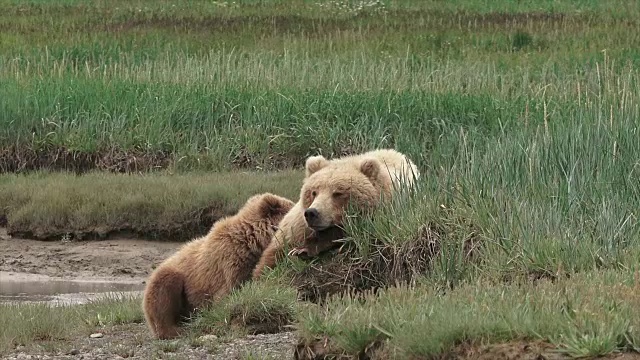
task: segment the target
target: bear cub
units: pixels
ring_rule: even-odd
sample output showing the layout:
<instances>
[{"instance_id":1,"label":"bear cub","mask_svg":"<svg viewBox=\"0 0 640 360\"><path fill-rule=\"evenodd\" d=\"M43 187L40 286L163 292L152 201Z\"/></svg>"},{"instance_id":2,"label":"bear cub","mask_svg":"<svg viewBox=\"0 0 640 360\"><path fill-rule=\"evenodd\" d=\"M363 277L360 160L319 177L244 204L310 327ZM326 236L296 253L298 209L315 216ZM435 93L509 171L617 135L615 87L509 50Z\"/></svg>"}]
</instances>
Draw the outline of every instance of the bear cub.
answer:
<instances>
[{"instance_id":1,"label":"bear cub","mask_svg":"<svg viewBox=\"0 0 640 360\"><path fill-rule=\"evenodd\" d=\"M208 302L219 300L251 278L252 273L265 248L269 245L280 221L294 206L293 202L285 198L269 193L252 196L236 214L217 221L207 235L193 240L185 244L174 254L162 262L150 276L143 298L143 308L147 324L153 335L160 339L170 339L179 335L179 323Z\"/></svg>"}]
</instances>

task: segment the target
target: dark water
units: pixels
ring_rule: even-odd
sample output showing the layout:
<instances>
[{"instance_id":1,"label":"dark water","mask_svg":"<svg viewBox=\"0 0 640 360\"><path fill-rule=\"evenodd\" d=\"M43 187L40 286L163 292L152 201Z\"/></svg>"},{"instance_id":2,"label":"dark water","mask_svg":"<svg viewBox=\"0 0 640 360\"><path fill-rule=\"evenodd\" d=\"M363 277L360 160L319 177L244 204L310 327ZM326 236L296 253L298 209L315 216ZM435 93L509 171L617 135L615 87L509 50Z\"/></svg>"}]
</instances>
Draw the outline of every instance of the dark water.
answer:
<instances>
[{"instance_id":1,"label":"dark water","mask_svg":"<svg viewBox=\"0 0 640 360\"><path fill-rule=\"evenodd\" d=\"M77 304L106 295L138 292L144 290L144 284L138 283L98 282L66 280L30 279L27 277L15 277L2 273L0 276L0 303L31 302L57 302Z\"/></svg>"}]
</instances>

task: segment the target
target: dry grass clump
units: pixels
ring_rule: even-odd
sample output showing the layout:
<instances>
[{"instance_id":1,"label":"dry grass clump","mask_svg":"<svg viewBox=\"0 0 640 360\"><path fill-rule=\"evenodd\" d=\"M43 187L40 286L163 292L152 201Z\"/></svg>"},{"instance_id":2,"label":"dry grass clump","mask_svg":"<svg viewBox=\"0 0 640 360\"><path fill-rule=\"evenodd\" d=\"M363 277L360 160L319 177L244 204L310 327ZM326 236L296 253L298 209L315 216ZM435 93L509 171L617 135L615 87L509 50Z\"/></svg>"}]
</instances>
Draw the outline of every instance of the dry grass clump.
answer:
<instances>
[{"instance_id":1,"label":"dry grass clump","mask_svg":"<svg viewBox=\"0 0 640 360\"><path fill-rule=\"evenodd\" d=\"M443 230L432 225L424 225L417 232L415 238L397 245L371 243L371 254L366 257L359 256L355 247L346 245L339 250L324 254L316 261L292 275L292 284L298 289L300 299L313 302L321 302L328 296L343 293L357 293L367 290L375 290L401 284L415 284L420 277L428 273L437 257L442 254ZM465 259L470 260L477 251L479 242L476 237L470 237L462 243L462 252L466 254Z\"/></svg>"},{"instance_id":2,"label":"dry grass clump","mask_svg":"<svg viewBox=\"0 0 640 360\"><path fill-rule=\"evenodd\" d=\"M296 266L291 276L291 282L298 289L300 298L306 301L321 302L328 296L341 293L358 293L369 290L375 291L379 289L400 284L415 285L418 279L428 273L434 266L442 267L444 262L456 261L462 263L468 263L476 258L480 244L479 232L469 220L464 219L448 209L439 208L436 212L425 203L425 199L417 195L422 190L416 189L411 191L401 191L398 197L383 206L369 216L357 217L349 214L344 229L346 235L339 250L326 253L307 265ZM452 287L452 283L445 280L445 286ZM354 209L347 210L352 215ZM444 263L445 267L453 265Z\"/></svg>"},{"instance_id":3,"label":"dry grass clump","mask_svg":"<svg viewBox=\"0 0 640 360\"><path fill-rule=\"evenodd\" d=\"M158 150L152 151L137 149L130 149L124 150L112 147L106 147L92 151L81 151L73 150L60 146L49 145L39 148L35 148L11 144L0 149L0 173L20 173L43 169L51 171L67 171L77 173L83 173L94 170L121 173L134 173L167 168L174 163L173 154Z\"/></svg>"},{"instance_id":4,"label":"dry grass clump","mask_svg":"<svg viewBox=\"0 0 640 360\"><path fill-rule=\"evenodd\" d=\"M372 244L373 250L370 256L366 257L359 256L356 248L347 244L341 248L339 252L334 251L323 255L316 261L300 271L293 273L292 284L299 290L299 296L302 300L314 302L321 302L328 296L335 294L347 292L360 292L365 290L382 288L399 283L413 282L420 275L426 272L432 259L438 250L441 235L432 228L425 227L415 239L396 246L391 246L380 244Z\"/></svg>"}]
</instances>

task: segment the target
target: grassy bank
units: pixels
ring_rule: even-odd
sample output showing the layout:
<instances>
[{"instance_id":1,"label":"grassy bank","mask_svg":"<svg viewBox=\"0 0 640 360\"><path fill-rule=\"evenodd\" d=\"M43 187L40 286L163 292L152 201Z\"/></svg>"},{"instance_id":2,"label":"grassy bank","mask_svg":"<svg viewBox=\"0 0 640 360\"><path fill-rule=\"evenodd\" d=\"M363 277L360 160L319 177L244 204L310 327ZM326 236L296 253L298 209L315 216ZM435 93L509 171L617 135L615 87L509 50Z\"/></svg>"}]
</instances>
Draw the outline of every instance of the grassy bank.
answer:
<instances>
[{"instance_id":1,"label":"grassy bank","mask_svg":"<svg viewBox=\"0 0 640 360\"><path fill-rule=\"evenodd\" d=\"M525 124L540 124L548 120L576 117L585 107L588 96L606 111L638 90L636 69L640 36L636 31L640 10L629 1L627 7L613 1L518 3L507 2L423 1L334 2L262 1L172 3L167 1L105 2L64 1L19 3L3 0L4 13L0 16L5 40L0 45L0 98L0 171L19 171L41 168L77 170L137 171L161 167L176 169L283 168L300 165L305 155L320 152L330 155L355 152L378 146L394 146L413 155L420 164L428 164L423 155L442 145L439 140L460 129L491 135L500 131L518 131ZM606 99L615 78L626 82L625 93Z\"/></svg>"},{"instance_id":2,"label":"grassy bank","mask_svg":"<svg viewBox=\"0 0 640 360\"><path fill-rule=\"evenodd\" d=\"M533 220L546 218L545 210L558 217L571 211L577 232L580 224L591 224L595 232L605 231L600 222L585 215L597 210L597 199L634 205L636 198L638 131L633 119L640 117L637 31L639 9L630 3L625 11L612 1L514 3L510 2L423 1L353 2L191 2L184 4L162 2L1 1L6 11L0 17L6 40L0 44L0 173L42 168L81 172L92 169L136 173L150 169L195 170L299 168L307 155L321 153L329 157L390 145L410 155L426 172L434 195L466 196L477 191L486 196L517 197L525 206L509 203L507 211L525 212ZM62 191L31 198L29 180L5 176L0 191L0 224L9 212L9 225L27 235L77 233L123 230L192 233L190 222L205 210L228 211L255 189L283 189L284 195L294 197L294 179L260 187L261 175L231 175L219 185L216 176L204 186L183 176L175 189L163 180L96 179L51 178ZM548 191L555 193L557 205L534 205ZM616 209L604 223L628 223ZM549 227L562 228L563 222L550 216ZM491 217L500 207L491 204L484 213ZM91 188L119 189L113 196ZM507 219L494 220L508 232ZM464 195L450 193L466 184ZM538 231L520 231L525 237ZM42 181L32 186L47 188Z\"/></svg>"},{"instance_id":3,"label":"grassy bank","mask_svg":"<svg viewBox=\"0 0 640 360\"><path fill-rule=\"evenodd\" d=\"M297 200L302 175L301 171L284 171L273 173L256 172L212 173L191 173L187 175L154 174L144 175L92 173L80 176L66 173L52 173L44 172L25 175L6 174L0 176L0 215L6 217L8 232L18 237L59 240L62 236L70 236L74 238L103 237L119 232L160 240L187 240L206 233L214 222L221 217L233 214L254 194L269 192Z\"/></svg>"}]
</instances>

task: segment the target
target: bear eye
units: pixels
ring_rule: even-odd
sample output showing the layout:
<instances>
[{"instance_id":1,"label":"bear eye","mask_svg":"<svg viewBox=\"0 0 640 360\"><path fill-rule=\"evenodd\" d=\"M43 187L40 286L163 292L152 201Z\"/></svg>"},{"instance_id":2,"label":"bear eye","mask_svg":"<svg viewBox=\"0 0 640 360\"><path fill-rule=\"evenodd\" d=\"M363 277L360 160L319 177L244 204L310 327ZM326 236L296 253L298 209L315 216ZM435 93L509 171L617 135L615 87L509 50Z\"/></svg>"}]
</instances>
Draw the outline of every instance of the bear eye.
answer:
<instances>
[{"instance_id":1,"label":"bear eye","mask_svg":"<svg viewBox=\"0 0 640 360\"><path fill-rule=\"evenodd\" d=\"M317 192L316 191L312 191L311 193L312 197L316 197L317 196Z\"/></svg>"},{"instance_id":2,"label":"bear eye","mask_svg":"<svg viewBox=\"0 0 640 360\"><path fill-rule=\"evenodd\" d=\"M333 195L335 197L341 197L345 194L342 192L334 192Z\"/></svg>"}]
</instances>

